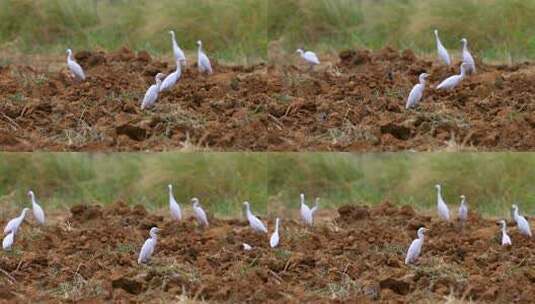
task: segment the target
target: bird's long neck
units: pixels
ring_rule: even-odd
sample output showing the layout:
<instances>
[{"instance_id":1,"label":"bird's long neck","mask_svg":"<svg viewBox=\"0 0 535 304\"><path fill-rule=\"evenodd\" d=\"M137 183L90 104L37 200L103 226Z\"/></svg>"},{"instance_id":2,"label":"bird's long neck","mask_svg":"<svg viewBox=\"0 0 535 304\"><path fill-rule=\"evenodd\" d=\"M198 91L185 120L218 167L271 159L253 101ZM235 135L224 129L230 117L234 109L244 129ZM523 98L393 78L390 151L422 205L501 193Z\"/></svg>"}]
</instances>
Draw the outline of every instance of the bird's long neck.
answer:
<instances>
[{"instance_id":1,"label":"bird's long neck","mask_svg":"<svg viewBox=\"0 0 535 304\"><path fill-rule=\"evenodd\" d=\"M438 35L439 34L435 32L436 41L437 45L441 46L442 45Z\"/></svg>"},{"instance_id":2,"label":"bird's long neck","mask_svg":"<svg viewBox=\"0 0 535 304\"><path fill-rule=\"evenodd\" d=\"M502 234L506 234L506 223L503 222L501 225Z\"/></svg>"},{"instance_id":3,"label":"bird's long neck","mask_svg":"<svg viewBox=\"0 0 535 304\"><path fill-rule=\"evenodd\" d=\"M468 50L467 46L467 42L463 42L463 52L467 52Z\"/></svg>"},{"instance_id":4,"label":"bird's long neck","mask_svg":"<svg viewBox=\"0 0 535 304\"><path fill-rule=\"evenodd\" d=\"M419 231L418 234L418 238L423 241L425 237L424 233L421 231Z\"/></svg>"},{"instance_id":5,"label":"bird's long neck","mask_svg":"<svg viewBox=\"0 0 535 304\"><path fill-rule=\"evenodd\" d=\"M157 241L157 234L156 233L152 233L151 231L150 236L154 241Z\"/></svg>"},{"instance_id":6,"label":"bird's long neck","mask_svg":"<svg viewBox=\"0 0 535 304\"><path fill-rule=\"evenodd\" d=\"M519 215L518 208L515 208L513 212L513 215L515 219L519 217Z\"/></svg>"},{"instance_id":7,"label":"bird's long neck","mask_svg":"<svg viewBox=\"0 0 535 304\"><path fill-rule=\"evenodd\" d=\"M248 205L246 205L246 213L247 217L253 217L254 215L252 213L250 209L250 206Z\"/></svg>"},{"instance_id":8,"label":"bird's long neck","mask_svg":"<svg viewBox=\"0 0 535 304\"><path fill-rule=\"evenodd\" d=\"M172 188L169 188L169 196L170 200L173 199L174 201L174 197Z\"/></svg>"},{"instance_id":9,"label":"bird's long neck","mask_svg":"<svg viewBox=\"0 0 535 304\"><path fill-rule=\"evenodd\" d=\"M27 211L28 210L24 209L21 214L20 217L20 219L24 219L25 216Z\"/></svg>"},{"instance_id":10,"label":"bird's long neck","mask_svg":"<svg viewBox=\"0 0 535 304\"><path fill-rule=\"evenodd\" d=\"M277 219L276 222L275 228L275 232L278 233L279 229L279 219Z\"/></svg>"},{"instance_id":11,"label":"bird's long neck","mask_svg":"<svg viewBox=\"0 0 535 304\"><path fill-rule=\"evenodd\" d=\"M198 53L203 53L202 45L201 43L198 47Z\"/></svg>"},{"instance_id":12,"label":"bird's long neck","mask_svg":"<svg viewBox=\"0 0 535 304\"><path fill-rule=\"evenodd\" d=\"M437 198L438 200L442 200L441 191L441 190L439 187L437 190Z\"/></svg>"}]
</instances>

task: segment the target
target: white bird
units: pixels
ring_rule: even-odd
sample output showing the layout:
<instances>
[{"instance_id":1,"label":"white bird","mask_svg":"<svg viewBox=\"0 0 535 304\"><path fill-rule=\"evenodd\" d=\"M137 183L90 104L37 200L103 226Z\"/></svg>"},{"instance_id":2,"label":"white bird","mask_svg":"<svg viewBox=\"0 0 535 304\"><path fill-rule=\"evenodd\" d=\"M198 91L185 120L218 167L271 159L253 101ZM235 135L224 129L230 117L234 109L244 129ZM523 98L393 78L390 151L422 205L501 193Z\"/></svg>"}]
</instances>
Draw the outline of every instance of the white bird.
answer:
<instances>
[{"instance_id":1,"label":"white bird","mask_svg":"<svg viewBox=\"0 0 535 304\"><path fill-rule=\"evenodd\" d=\"M461 195L460 198L461 198L461 202L458 211L458 216L459 220L463 223L467 221L468 217L468 207L466 203L466 199L465 195Z\"/></svg>"},{"instance_id":2,"label":"white bird","mask_svg":"<svg viewBox=\"0 0 535 304\"><path fill-rule=\"evenodd\" d=\"M249 202L246 201L243 203L246 208L246 216L249 223L253 231L261 233L268 233L268 231L266 227L258 217L257 217L251 212Z\"/></svg>"},{"instance_id":3,"label":"white bird","mask_svg":"<svg viewBox=\"0 0 535 304\"><path fill-rule=\"evenodd\" d=\"M501 225L502 238L501 241L501 245L504 246L512 245L511 239L507 233L507 225L505 220L501 220L497 222Z\"/></svg>"},{"instance_id":4,"label":"white bird","mask_svg":"<svg viewBox=\"0 0 535 304\"><path fill-rule=\"evenodd\" d=\"M442 44L439 38L438 34L438 30L435 29L434 32L436 38L436 42L438 55L441 60L448 65L451 65L451 60L449 54L447 50Z\"/></svg>"},{"instance_id":5,"label":"white bird","mask_svg":"<svg viewBox=\"0 0 535 304\"><path fill-rule=\"evenodd\" d=\"M514 203L512 206L514 214L514 219L516 223L521 234L529 237L533 236L530 228L529 223L525 217L520 215L518 210L518 206Z\"/></svg>"},{"instance_id":6,"label":"white bird","mask_svg":"<svg viewBox=\"0 0 535 304\"><path fill-rule=\"evenodd\" d=\"M199 200L196 198L192 198L191 200L193 204L193 208L195 217L201 226L209 226L208 219L207 221L207 216L205 212L202 208L199 203Z\"/></svg>"},{"instance_id":7,"label":"white bird","mask_svg":"<svg viewBox=\"0 0 535 304\"><path fill-rule=\"evenodd\" d=\"M251 245L250 247L250 245L246 243L242 243L242 246L245 251L251 251L253 249Z\"/></svg>"},{"instance_id":8,"label":"white bird","mask_svg":"<svg viewBox=\"0 0 535 304\"><path fill-rule=\"evenodd\" d=\"M162 81L161 79L166 75L159 72L155 77L156 84L150 86L148 90L146 92L141 104L141 108L142 110L150 107L154 105L154 104L158 98L158 95Z\"/></svg>"},{"instance_id":9,"label":"white bird","mask_svg":"<svg viewBox=\"0 0 535 304\"><path fill-rule=\"evenodd\" d=\"M426 78L430 75L426 73L422 73L419 77L419 83L415 85L414 86L411 91L408 97L405 108L408 109L418 104L423 96L423 93L425 89L426 79Z\"/></svg>"},{"instance_id":10,"label":"white bird","mask_svg":"<svg viewBox=\"0 0 535 304\"><path fill-rule=\"evenodd\" d=\"M39 224L45 224L45 214L42 208L39 204L35 197L35 196L34 192L30 190L28 193L28 195L31 199L32 203L32 208L33 214Z\"/></svg>"},{"instance_id":11,"label":"white bird","mask_svg":"<svg viewBox=\"0 0 535 304\"><path fill-rule=\"evenodd\" d=\"M321 63L320 62L317 56L314 52L308 51L305 52L301 49L297 49L296 52L297 53L308 63L310 67L309 70L311 70L313 69L315 65L319 65Z\"/></svg>"},{"instance_id":12,"label":"white bird","mask_svg":"<svg viewBox=\"0 0 535 304\"><path fill-rule=\"evenodd\" d=\"M169 195L169 205L171 216L174 220L179 221L183 220L182 219L182 214L180 206L177 202L174 197L173 190L173 188L171 184L168 185Z\"/></svg>"},{"instance_id":13,"label":"white bird","mask_svg":"<svg viewBox=\"0 0 535 304\"><path fill-rule=\"evenodd\" d=\"M162 91L170 90L176 83L180 78L181 76L181 68L180 63L178 60L176 63L176 70L172 73L167 76L162 83L159 88L159 92L164 92Z\"/></svg>"},{"instance_id":14,"label":"white bird","mask_svg":"<svg viewBox=\"0 0 535 304\"><path fill-rule=\"evenodd\" d=\"M304 195L302 192L300 195L300 202L301 206L300 207L300 211L301 217L303 221L306 225L311 226L313 225L313 216L311 210L307 204L306 206Z\"/></svg>"},{"instance_id":15,"label":"white bird","mask_svg":"<svg viewBox=\"0 0 535 304\"><path fill-rule=\"evenodd\" d=\"M441 190L441 185L437 184L435 186L437 190L437 206L438 214L440 218L446 221L449 221L450 219L449 209L442 197Z\"/></svg>"},{"instance_id":16,"label":"white bird","mask_svg":"<svg viewBox=\"0 0 535 304\"><path fill-rule=\"evenodd\" d=\"M460 84L461 81L465 78L467 65L466 63L462 63L460 67L460 74L451 76L441 82L441 83L435 88L439 90L444 89L446 90L451 89L455 87Z\"/></svg>"},{"instance_id":17,"label":"white bird","mask_svg":"<svg viewBox=\"0 0 535 304\"><path fill-rule=\"evenodd\" d=\"M183 51L182 50L178 45L177 40L176 42L175 32L172 30L169 31L169 32L172 38L172 46L175 59L176 62L179 62L185 66L186 66L186 58Z\"/></svg>"},{"instance_id":18,"label":"white bird","mask_svg":"<svg viewBox=\"0 0 535 304\"><path fill-rule=\"evenodd\" d=\"M279 218L276 218L275 230L270 239L270 244L271 248L274 248L278 246L279 242Z\"/></svg>"},{"instance_id":19,"label":"white bird","mask_svg":"<svg viewBox=\"0 0 535 304\"><path fill-rule=\"evenodd\" d=\"M5 236L2 242L3 250L7 251L10 250L14 242L14 232L11 232Z\"/></svg>"},{"instance_id":20,"label":"white bird","mask_svg":"<svg viewBox=\"0 0 535 304\"><path fill-rule=\"evenodd\" d=\"M463 38L461 41L463 48L462 50L463 62L467 64L467 73L472 74L476 72L476 69L475 62L471 54L468 49L467 44L467 39Z\"/></svg>"},{"instance_id":21,"label":"white bird","mask_svg":"<svg viewBox=\"0 0 535 304\"><path fill-rule=\"evenodd\" d=\"M316 213L319 207L319 197L316 197L315 202L315 206L310 209L311 210L312 218L314 218L315 211Z\"/></svg>"},{"instance_id":22,"label":"white bird","mask_svg":"<svg viewBox=\"0 0 535 304\"><path fill-rule=\"evenodd\" d=\"M422 247L424 242L424 232L429 230L427 228L422 227L418 229L417 234L418 238L414 240L413 241L408 249L406 256L405 263L405 264L414 263L418 258L421 252Z\"/></svg>"},{"instance_id":23,"label":"white bird","mask_svg":"<svg viewBox=\"0 0 535 304\"><path fill-rule=\"evenodd\" d=\"M4 234L8 234L8 233L12 232L15 234L16 234L19 228L22 223L27 212L28 210L29 212L29 208L24 208L20 216L10 220L7 224L4 230Z\"/></svg>"},{"instance_id":24,"label":"white bird","mask_svg":"<svg viewBox=\"0 0 535 304\"><path fill-rule=\"evenodd\" d=\"M138 264L145 263L147 263L150 259L153 253L157 243L157 234L160 230L156 227L152 227L154 228L151 228L149 234L150 236L145 242L141 249L138 259Z\"/></svg>"},{"instance_id":25,"label":"white bird","mask_svg":"<svg viewBox=\"0 0 535 304\"><path fill-rule=\"evenodd\" d=\"M85 75L83 70L81 66L73 59L72 55L72 51L71 49L67 49L67 65L70 71L73 75L76 81L81 81L85 80Z\"/></svg>"},{"instance_id":26,"label":"white bird","mask_svg":"<svg viewBox=\"0 0 535 304\"><path fill-rule=\"evenodd\" d=\"M198 40L200 41L197 41L198 51L198 69L200 73L203 73L212 74L213 72L210 61L206 54L203 52L202 47L202 41Z\"/></svg>"}]
</instances>

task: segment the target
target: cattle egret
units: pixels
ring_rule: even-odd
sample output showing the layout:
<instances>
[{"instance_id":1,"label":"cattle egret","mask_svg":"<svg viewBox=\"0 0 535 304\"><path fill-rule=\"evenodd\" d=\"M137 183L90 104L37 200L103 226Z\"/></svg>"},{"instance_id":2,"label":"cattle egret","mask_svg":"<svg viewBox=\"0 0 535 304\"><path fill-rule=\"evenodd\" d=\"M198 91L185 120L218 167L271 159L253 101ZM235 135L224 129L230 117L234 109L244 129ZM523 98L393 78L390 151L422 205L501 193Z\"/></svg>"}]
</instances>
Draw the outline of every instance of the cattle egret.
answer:
<instances>
[{"instance_id":1,"label":"cattle egret","mask_svg":"<svg viewBox=\"0 0 535 304\"><path fill-rule=\"evenodd\" d=\"M435 186L437 190L437 206L438 214L440 218L446 221L450 221L449 209L442 197L441 190L441 185L435 185Z\"/></svg>"},{"instance_id":2,"label":"cattle egret","mask_svg":"<svg viewBox=\"0 0 535 304\"><path fill-rule=\"evenodd\" d=\"M319 197L316 197L315 202L315 206L310 209L311 210L312 218L314 218L315 211L316 213L319 207Z\"/></svg>"},{"instance_id":3,"label":"cattle egret","mask_svg":"<svg viewBox=\"0 0 535 304\"><path fill-rule=\"evenodd\" d=\"M169 205L171 216L174 220L179 221L183 220L182 219L182 214L180 206L177 202L174 197L173 190L173 188L171 184L168 185L169 195Z\"/></svg>"},{"instance_id":4,"label":"cattle egret","mask_svg":"<svg viewBox=\"0 0 535 304\"><path fill-rule=\"evenodd\" d=\"M198 51L198 69L200 73L203 73L212 74L213 72L210 61L206 54L203 52L202 47L202 41L198 40L200 41L197 41Z\"/></svg>"},{"instance_id":5,"label":"cattle egret","mask_svg":"<svg viewBox=\"0 0 535 304\"><path fill-rule=\"evenodd\" d=\"M405 264L414 263L415 263L419 256L424 242L424 232L429 230L427 228L422 227L418 229L417 234L418 238L414 240L413 241L410 246L408 250L406 255Z\"/></svg>"},{"instance_id":6,"label":"cattle egret","mask_svg":"<svg viewBox=\"0 0 535 304\"><path fill-rule=\"evenodd\" d=\"M39 204L35 197L35 196L34 192L30 190L28 193L28 195L31 199L32 203L32 208L33 214L38 223L43 225L44 223L45 225L45 216L44 212L42 208Z\"/></svg>"},{"instance_id":7,"label":"cattle egret","mask_svg":"<svg viewBox=\"0 0 535 304\"><path fill-rule=\"evenodd\" d=\"M467 65L466 63L462 63L460 67L460 74L451 76L448 78L442 81L436 88L439 90L444 89L446 90L455 88L463 80L466 75L466 71Z\"/></svg>"},{"instance_id":8,"label":"cattle egret","mask_svg":"<svg viewBox=\"0 0 535 304\"><path fill-rule=\"evenodd\" d=\"M243 250L247 251L251 251L252 250L252 246L248 245L250 244L244 243L242 244Z\"/></svg>"},{"instance_id":9,"label":"cattle egret","mask_svg":"<svg viewBox=\"0 0 535 304\"><path fill-rule=\"evenodd\" d=\"M476 73L476 69L475 62L471 54L468 49L467 44L467 39L463 38L462 40L461 38L462 48L463 63L467 63L467 68L466 72L470 74Z\"/></svg>"},{"instance_id":10,"label":"cattle egret","mask_svg":"<svg viewBox=\"0 0 535 304\"><path fill-rule=\"evenodd\" d=\"M192 198L191 200L193 205L193 209L196 220L198 221L201 226L209 226L208 219L207 221L207 216L205 212L201 206L200 207L199 200L196 198Z\"/></svg>"},{"instance_id":11,"label":"cattle egret","mask_svg":"<svg viewBox=\"0 0 535 304\"><path fill-rule=\"evenodd\" d=\"M414 86L411 91L408 97L405 108L408 109L417 105L420 101L423 96L424 88L425 90L426 78L430 75L426 73L422 73L419 77L419 83L415 85Z\"/></svg>"},{"instance_id":12,"label":"cattle egret","mask_svg":"<svg viewBox=\"0 0 535 304\"><path fill-rule=\"evenodd\" d=\"M180 63L178 60L176 63L176 70L165 78L160 86L159 91L160 92L166 91L171 89L181 77L181 68Z\"/></svg>"},{"instance_id":13,"label":"cattle egret","mask_svg":"<svg viewBox=\"0 0 535 304\"><path fill-rule=\"evenodd\" d=\"M511 246L512 244L511 240L508 234L507 233L507 225L505 220L501 220L497 223L501 225L501 230L502 234L501 245L504 246Z\"/></svg>"},{"instance_id":14,"label":"cattle egret","mask_svg":"<svg viewBox=\"0 0 535 304\"><path fill-rule=\"evenodd\" d=\"M279 242L279 218L276 218L275 230L270 239L270 244L271 248L274 248L278 246Z\"/></svg>"},{"instance_id":15,"label":"cattle egret","mask_svg":"<svg viewBox=\"0 0 535 304\"><path fill-rule=\"evenodd\" d=\"M451 60L449 54L447 50L442 44L439 38L438 34L438 30L435 29L434 32L436 39L437 50L439 58L447 65L451 65Z\"/></svg>"},{"instance_id":16,"label":"cattle egret","mask_svg":"<svg viewBox=\"0 0 535 304\"><path fill-rule=\"evenodd\" d=\"M138 258L138 264L145 263L147 263L150 259L153 253L157 243L157 234L160 230L156 227L152 227L154 228L151 228L149 233L150 237L145 241L144 245L143 245Z\"/></svg>"},{"instance_id":17,"label":"cattle egret","mask_svg":"<svg viewBox=\"0 0 535 304\"><path fill-rule=\"evenodd\" d=\"M315 65L319 65L321 63L320 62L317 56L314 52L309 51L305 52L301 49L297 49L296 52L297 53L309 64L309 70L311 70L313 69Z\"/></svg>"},{"instance_id":18,"label":"cattle egret","mask_svg":"<svg viewBox=\"0 0 535 304\"><path fill-rule=\"evenodd\" d=\"M180 63L186 66L186 58L183 51L182 50L178 45L178 44L176 40L175 33L173 30L170 30L169 33L171 35L172 39L172 45L175 61Z\"/></svg>"},{"instance_id":19,"label":"cattle egret","mask_svg":"<svg viewBox=\"0 0 535 304\"><path fill-rule=\"evenodd\" d=\"M306 206L304 195L302 192L300 195L300 211L301 217L303 221L306 225L311 226L313 225L313 216L311 210L307 204Z\"/></svg>"},{"instance_id":20,"label":"cattle egret","mask_svg":"<svg viewBox=\"0 0 535 304\"><path fill-rule=\"evenodd\" d=\"M150 107L153 106L156 101L158 97L158 95L162 81L161 79L165 76L165 74L159 73L155 76L155 80L156 82L154 85L150 86L148 90L147 90L142 102L141 107L142 110Z\"/></svg>"},{"instance_id":21,"label":"cattle egret","mask_svg":"<svg viewBox=\"0 0 535 304\"><path fill-rule=\"evenodd\" d=\"M521 234L530 237L532 236L532 233L530 229L529 223L525 217L520 215L518 210L518 206L514 203L512 206L514 214L514 219Z\"/></svg>"},{"instance_id":22,"label":"cattle egret","mask_svg":"<svg viewBox=\"0 0 535 304\"><path fill-rule=\"evenodd\" d=\"M466 199L465 195L462 195L460 196L461 200L460 206L458 212L458 216L459 220L463 223L467 221L468 217L468 207L466 203Z\"/></svg>"},{"instance_id":23,"label":"cattle egret","mask_svg":"<svg viewBox=\"0 0 535 304\"><path fill-rule=\"evenodd\" d=\"M259 218L254 215L251 211L249 201L248 203L247 201L243 203L246 209L246 216L251 228L256 232L263 233L268 233L268 231L266 227Z\"/></svg>"},{"instance_id":24,"label":"cattle egret","mask_svg":"<svg viewBox=\"0 0 535 304\"><path fill-rule=\"evenodd\" d=\"M13 232L15 235L23 221L26 214L29 210L29 208L24 208L20 216L10 220L7 224L4 230L4 234L9 234L7 233Z\"/></svg>"},{"instance_id":25,"label":"cattle egret","mask_svg":"<svg viewBox=\"0 0 535 304\"><path fill-rule=\"evenodd\" d=\"M14 242L14 232L11 232L5 236L2 243L3 249L3 250L7 251L11 250L11 248Z\"/></svg>"},{"instance_id":26,"label":"cattle egret","mask_svg":"<svg viewBox=\"0 0 535 304\"><path fill-rule=\"evenodd\" d=\"M70 71L74 77L76 81L81 81L85 80L85 76L84 72L82 68L73 58L71 49L67 49L67 65Z\"/></svg>"}]
</instances>

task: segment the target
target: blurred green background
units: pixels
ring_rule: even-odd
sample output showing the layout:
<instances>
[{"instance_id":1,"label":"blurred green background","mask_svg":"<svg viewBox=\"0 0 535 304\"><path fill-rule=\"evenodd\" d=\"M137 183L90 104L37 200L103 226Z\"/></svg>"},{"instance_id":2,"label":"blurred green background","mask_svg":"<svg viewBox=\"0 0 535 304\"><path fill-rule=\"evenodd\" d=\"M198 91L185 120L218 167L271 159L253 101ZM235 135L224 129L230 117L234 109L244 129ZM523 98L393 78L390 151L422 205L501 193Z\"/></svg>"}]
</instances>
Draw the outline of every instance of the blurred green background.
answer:
<instances>
[{"instance_id":1,"label":"blurred green background","mask_svg":"<svg viewBox=\"0 0 535 304\"><path fill-rule=\"evenodd\" d=\"M55 0L0 0L0 49L6 52L17 51L35 53L51 52L63 55L67 45L75 50L86 49L116 49L124 45L137 50L144 49L156 54L170 54L170 44L169 29L174 29L183 48L190 51L195 51L195 40L202 39L210 56L223 60L241 63L254 62L267 59L268 45L292 53L296 47L311 48L320 52L332 52L349 47L381 48L386 45L402 48L411 48L419 53L435 53L435 44L432 29L438 28L443 42L452 52L460 49L460 39L466 36L474 53L485 59L503 61L518 61L535 58L535 0L287 0Z\"/></svg>"},{"instance_id":2,"label":"blurred green background","mask_svg":"<svg viewBox=\"0 0 535 304\"><path fill-rule=\"evenodd\" d=\"M154 154L132 153L98 154L74 153L0 153L0 205L18 207L29 203L25 194L30 188L34 190L46 208L64 208L81 202L106 204L121 199L133 204L142 204L152 210L167 207L167 183L175 185L175 196L181 203L190 205L189 199L194 196L199 197L203 205L218 216L237 216L241 214L243 200L250 200L255 211L261 214L278 210L284 207L297 209L299 205L299 192L305 192L308 201L319 195L322 208L332 208L349 203L373 205L387 200L394 204L409 204L421 210L434 208L436 201L435 183L442 183L445 199L456 213L460 194L465 194L471 207L487 215L508 216L512 202L518 201L523 213L535 215L535 153L394 153L364 154L332 153L158 153Z\"/></svg>"}]
</instances>

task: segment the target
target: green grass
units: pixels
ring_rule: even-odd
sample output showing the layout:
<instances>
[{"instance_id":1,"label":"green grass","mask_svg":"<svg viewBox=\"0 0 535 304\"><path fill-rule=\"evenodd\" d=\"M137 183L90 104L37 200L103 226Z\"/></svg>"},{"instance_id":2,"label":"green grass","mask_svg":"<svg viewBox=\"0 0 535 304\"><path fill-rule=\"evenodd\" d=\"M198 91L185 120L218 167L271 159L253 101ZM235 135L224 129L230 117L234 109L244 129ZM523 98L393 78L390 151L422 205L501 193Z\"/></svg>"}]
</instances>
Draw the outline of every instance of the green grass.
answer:
<instances>
[{"instance_id":1,"label":"green grass","mask_svg":"<svg viewBox=\"0 0 535 304\"><path fill-rule=\"evenodd\" d=\"M535 189L532 184L535 179L535 154L529 153L389 153L367 154L331 153L162 153L152 154L132 153L110 154L62 153L0 153L0 202L2 206L20 207L29 203L25 193L30 189L34 190L46 209L69 207L82 202L107 204L119 200L134 204L141 204L152 210L168 207L167 184L173 183L177 200L189 206L191 196L199 197L203 205L218 216L237 216L242 213L242 201L249 200L255 211L261 214L279 209L281 204L288 208L298 208L299 193L304 192L308 201L319 195L322 208L333 208L346 204L377 204L387 200L395 204L408 204L422 210L433 209L436 203L435 183L442 183L445 200L454 208L459 202L459 194L466 194L470 207L486 215L508 216L511 203L518 201L523 213L535 214Z\"/></svg>"}]
</instances>

